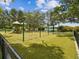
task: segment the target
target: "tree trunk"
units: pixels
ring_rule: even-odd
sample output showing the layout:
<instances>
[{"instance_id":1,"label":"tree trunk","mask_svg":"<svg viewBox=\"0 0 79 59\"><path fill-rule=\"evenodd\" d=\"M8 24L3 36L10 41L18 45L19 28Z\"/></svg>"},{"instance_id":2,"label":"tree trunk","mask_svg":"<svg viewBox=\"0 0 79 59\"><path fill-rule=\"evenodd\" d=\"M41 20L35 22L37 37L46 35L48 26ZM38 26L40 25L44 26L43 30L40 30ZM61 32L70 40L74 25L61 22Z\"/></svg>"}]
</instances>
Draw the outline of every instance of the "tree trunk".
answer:
<instances>
[{"instance_id":1,"label":"tree trunk","mask_svg":"<svg viewBox=\"0 0 79 59\"><path fill-rule=\"evenodd\" d=\"M53 34L55 30L54 31L55 28L53 24Z\"/></svg>"},{"instance_id":2,"label":"tree trunk","mask_svg":"<svg viewBox=\"0 0 79 59\"><path fill-rule=\"evenodd\" d=\"M49 34L49 24L48 27L48 31L47 29L48 32L48 36Z\"/></svg>"}]
</instances>

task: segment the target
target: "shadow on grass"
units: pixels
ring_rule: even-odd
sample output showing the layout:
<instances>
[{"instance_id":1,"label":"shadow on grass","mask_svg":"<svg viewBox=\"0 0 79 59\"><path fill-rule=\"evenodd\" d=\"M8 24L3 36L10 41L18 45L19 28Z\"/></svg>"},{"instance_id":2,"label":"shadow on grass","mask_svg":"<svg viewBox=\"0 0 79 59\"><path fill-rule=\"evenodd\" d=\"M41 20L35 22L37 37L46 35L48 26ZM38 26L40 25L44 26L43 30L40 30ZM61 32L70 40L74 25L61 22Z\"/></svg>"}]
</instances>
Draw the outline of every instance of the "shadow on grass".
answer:
<instances>
[{"instance_id":1,"label":"shadow on grass","mask_svg":"<svg viewBox=\"0 0 79 59\"><path fill-rule=\"evenodd\" d=\"M68 38L72 40L75 41L75 40L73 36Z\"/></svg>"},{"instance_id":2,"label":"shadow on grass","mask_svg":"<svg viewBox=\"0 0 79 59\"><path fill-rule=\"evenodd\" d=\"M20 44L12 44L13 48L21 55L22 59L64 59L64 53L60 47L54 46L45 46L41 44L32 44L28 47L26 47Z\"/></svg>"},{"instance_id":3,"label":"shadow on grass","mask_svg":"<svg viewBox=\"0 0 79 59\"><path fill-rule=\"evenodd\" d=\"M63 33L65 34L61 33L63 34L57 34L57 37L73 37L73 34L67 34Z\"/></svg>"},{"instance_id":4,"label":"shadow on grass","mask_svg":"<svg viewBox=\"0 0 79 59\"><path fill-rule=\"evenodd\" d=\"M73 33L60 33L62 34L57 34L57 37L67 37L72 40L74 40Z\"/></svg>"},{"instance_id":5,"label":"shadow on grass","mask_svg":"<svg viewBox=\"0 0 79 59\"><path fill-rule=\"evenodd\" d=\"M4 37L9 38L13 36L11 35L6 35L5 33Z\"/></svg>"}]
</instances>

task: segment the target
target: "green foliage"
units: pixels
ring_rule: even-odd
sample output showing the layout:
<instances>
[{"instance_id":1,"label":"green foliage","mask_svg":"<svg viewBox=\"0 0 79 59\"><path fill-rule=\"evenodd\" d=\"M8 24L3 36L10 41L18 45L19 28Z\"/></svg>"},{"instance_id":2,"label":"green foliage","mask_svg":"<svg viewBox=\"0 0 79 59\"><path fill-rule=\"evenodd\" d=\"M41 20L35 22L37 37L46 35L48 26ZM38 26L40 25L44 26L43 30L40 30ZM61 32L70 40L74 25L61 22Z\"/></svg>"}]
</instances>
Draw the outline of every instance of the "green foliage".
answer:
<instances>
[{"instance_id":1,"label":"green foliage","mask_svg":"<svg viewBox=\"0 0 79 59\"><path fill-rule=\"evenodd\" d=\"M72 18L79 18L79 0L64 0L63 3L64 1L64 5L65 3L68 8L67 13L68 17L67 18L71 17Z\"/></svg>"},{"instance_id":2,"label":"green foliage","mask_svg":"<svg viewBox=\"0 0 79 59\"><path fill-rule=\"evenodd\" d=\"M63 2L71 4L76 3L74 4L79 4L79 0L63 0L65 1L61 1Z\"/></svg>"},{"instance_id":3,"label":"green foliage","mask_svg":"<svg viewBox=\"0 0 79 59\"><path fill-rule=\"evenodd\" d=\"M23 22L25 20L24 16L25 16L23 11L19 10L17 13L17 17L19 22Z\"/></svg>"},{"instance_id":4,"label":"green foliage","mask_svg":"<svg viewBox=\"0 0 79 59\"><path fill-rule=\"evenodd\" d=\"M74 27L66 26L59 26L58 29L58 31L64 32L76 30L77 31L79 31L79 26Z\"/></svg>"},{"instance_id":5,"label":"green foliage","mask_svg":"<svg viewBox=\"0 0 79 59\"><path fill-rule=\"evenodd\" d=\"M13 2L14 2L14 0L10 0ZM4 0L5 3L7 0Z\"/></svg>"},{"instance_id":6,"label":"green foliage","mask_svg":"<svg viewBox=\"0 0 79 59\"><path fill-rule=\"evenodd\" d=\"M13 8L14 9L10 9L12 10L10 11L5 12L7 11L3 11L4 12L2 16L1 15L0 24L1 25L0 28L4 28L4 26L10 26L10 28L13 24L12 23L16 21L19 21L21 23L25 22L23 23L28 24L24 26L30 31L31 30L35 31L35 29L39 29L38 28L43 26L44 22L44 17L42 13L38 12L31 12L25 13L24 11L18 10L17 10ZM0 10L2 13L2 9L0 9Z\"/></svg>"},{"instance_id":7,"label":"green foliage","mask_svg":"<svg viewBox=\"0 0 79 59\"><path fill-rule=\"evenodd\" d=\"M35 28L39 28L39 27L43 26L43 21L44 19L42 14L38 12L33 12L35 13L30 13L26 14L26 18L27 28L30 30L28 31L33 30L35 30Z\"/></svg>"},{"instance_id":8,"label":"green foliage","mask_svg":"<svg viewBox=\"0 0 79 59\"><path fill-rule=\"evenodd\" d=\"M60 26L58 29L58 31L64 32L69 31L73 31L73 27L65 26Z\"/></svg>"},{"instance_id":9,"label":"green foliage","mask_svg":"<svg viewBox=\"0 0 79 59\"><path fill-rule=\"evenodd\" d=\"M17 10L15 9L11 9L10 14L12 17L16 17L17 15Z\"/></svg>"},{"instance_id":10,"label":"green foliage","mask_svg":"<svg viewBox=\"0 0 79 59\"><path fill-rule=\"evenodd\" d=\"M62 6L58 6L53 9L55 10L51 12L51 16L50 17L51 21L55 21L53 22L58 21L59 21L63 22L66 17L65 13L62 13L63 7Z\"/></svg>"},{"instance_id":11,"label":"green foliage","mask_svg":"<svg viewBox=\"0 0 79 59\"><path fill-rule=\"evenodd\" d=\"M0 15L3 11L1 7L0 6Z\"/></svg>"},{"instance_id":12,"label":"green foliage","mask_svg":"<svg viewBox=\"0 0 79 59\"><path fill-rule=\"evenodd\" d=\"M79 26L76 26L74 29L74 30L79 31Z\"/></svg>"},{"instance_id":13,"label":"green foliage","mask_svg":"<svg viewBox=\"0 0 79 59\"><path fill-rule=\"evenodd\" d=\"M78 16L79 12L79 8L77 4L71 4L68 11L69 17L75 18L79 18L79 14Z\"/></svg>"}]
</instances>

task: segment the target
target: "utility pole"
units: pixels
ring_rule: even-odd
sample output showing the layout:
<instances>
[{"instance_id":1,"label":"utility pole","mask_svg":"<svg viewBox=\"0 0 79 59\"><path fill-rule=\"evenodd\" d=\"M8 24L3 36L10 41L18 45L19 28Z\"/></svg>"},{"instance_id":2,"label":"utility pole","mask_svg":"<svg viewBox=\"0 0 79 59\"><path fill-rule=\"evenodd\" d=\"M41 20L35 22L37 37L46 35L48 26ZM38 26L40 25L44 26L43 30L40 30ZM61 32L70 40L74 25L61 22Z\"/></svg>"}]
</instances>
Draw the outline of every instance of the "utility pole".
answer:
<instances>
[{"instance_id":1,"label":"utility pole","mask_svg":"<svg viewBox=\"0 0 79 59\"><path fill-rule=\"evenodd\" d=\"M6 18L5 16L4 23L5 21L4 26L5 32L6 34Z\"/></svg>"},{"instance_id":2,"label":"utility pole","mask_svg":"<svg viewBox=\"0 0 79 59\"><path fill-rule=\"evenodd\" d=\"M23 43L24 41L24 36L25 38L24 31L25 31L24 28L24 19L23 22Z\"/></svg>"},{"instance_id":3,"label":"utility pole","mask_svg":"<svg viewBox=\"0 0 79 59\"><path fill-rule=\"evenodd\" d=\"M48 27L48 36L49 34L49 30L50 32L49 28L50 22L50 11L48 11L47 13L48 25L47 23Z\"/></svg>"}]
</instances>

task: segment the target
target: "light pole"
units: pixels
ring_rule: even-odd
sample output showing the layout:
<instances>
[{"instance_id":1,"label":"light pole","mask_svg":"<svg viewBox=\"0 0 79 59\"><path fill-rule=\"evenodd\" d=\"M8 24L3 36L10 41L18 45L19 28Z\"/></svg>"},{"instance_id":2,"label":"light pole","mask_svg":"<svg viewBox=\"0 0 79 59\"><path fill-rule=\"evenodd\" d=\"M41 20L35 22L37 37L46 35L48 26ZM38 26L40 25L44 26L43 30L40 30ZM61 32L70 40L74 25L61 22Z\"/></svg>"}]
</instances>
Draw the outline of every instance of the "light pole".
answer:
<instances>
[{"instance_id":1,"label":"light pole","mask_svg":"<svg viewBox=\"0 0 79 59\"><path fill-rule=\"evenodd\" d=\"M5 34L6 32L6 16L4 22L5 22L4 24Z\"/></svg>"},{"instance_id":2,"label":"light pole","mask_svg":"<svg viewBox=\"0 0 79 59\"><path fill-rule=\"evenodd\" d=\"M24 34L25 30L25 27L24 29L25 25L25 17L27 16L24 16L23 23L23 32L22 30L23 34L22 36L23 38L23 43L25 40L24 36L25 38L25 32Z\"/></svg>"},{"instance_id":3,"label":"light pole","mask_svg":"<svg viewBox=\"0 0 79 59\"><path fill-rule=\"evenodd\" d=\"M24 19L23 22L23 43L24 41L24 36L25 38L24 31L25 31L24 28Z\"/></svg>"},{"instance_id":4,"label":"light pole","mask_svg":"<svg viewBox=\"0 0 79 59\"><path fill-rule=\"evenodd\" d=\"M40 24L39 32L41 32L39 34L41 35L39 35L41 38L42 34L41 36L42 32L41 34L42 28L42 24Z\"/></svg>"},{"instance_id":5,"label":"light pole","mask_svg":"<svg viewBox=\"0 0 79 59\"><path fill-rule=\"evenodd\" d=\"M50 30L49 31L50 27L49 29L50 21L50 11L48 11L47 14L48 24L47 22L48 30L48 34L49 36L49 32Z\"/></svg>"}]
</instances>

